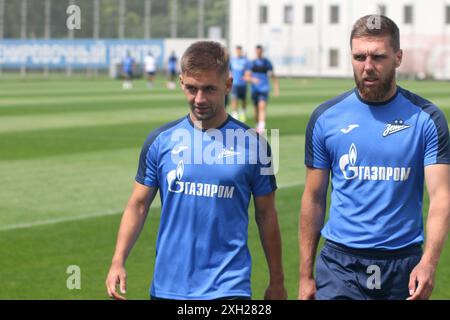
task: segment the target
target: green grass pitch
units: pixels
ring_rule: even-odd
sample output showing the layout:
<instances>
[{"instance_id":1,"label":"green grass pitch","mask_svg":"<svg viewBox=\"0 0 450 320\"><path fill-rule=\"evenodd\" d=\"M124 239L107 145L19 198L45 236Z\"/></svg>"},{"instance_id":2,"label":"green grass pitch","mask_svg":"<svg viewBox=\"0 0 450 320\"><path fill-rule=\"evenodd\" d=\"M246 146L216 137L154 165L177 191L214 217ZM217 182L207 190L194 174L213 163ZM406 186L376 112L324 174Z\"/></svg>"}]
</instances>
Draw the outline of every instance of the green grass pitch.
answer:
<instances>
[{"instance_id":1,"label":"green grass pitch","mask_svg":"<svg viewBox=\"0 0 450 320\"><path fill-rule=\"evenodd\" d=\"M4 75L0 79L1 84L0 97L0 270L2 277L0 299L107 299L104 283L112 256L121 213L129 196L137 165L141 145L150 131L158 126L187 114L188 107L180 90L169 91L161 78L152 91L147 90L143 80L135 81L133 90L123 91L120 82L107 79L68 78L53 76L47 79L32 76L23 80ZM280 130L277 206L282 234L285 277L290 300L296 299L298 278L298 252L297 235L298 215L304 180L304 137L307 122L312 111L318 104L354 86L352 80L314 79L281 79L281 97L270 97L267 126ZM153 270L156 233L159 221L159 204L156 200L143 231L127 263L128 281L127 298L132 299L148 299L148 290ZM249 244L253 260L252 282L254 299L261 299L268 281L267 269L251 207L249 212L251 219ZM441 107L450 120L450 84L445 82L403 82L402 86L426 97ZM436 284L432 299L450 299L450 243L447 242L437 271ZM70 290L66 288L67 268L72 264L81 268L81 290ZM254 125L251 105L247 112L250 125ZM425 195L424 203L427 210L428 201Z\"/></svg>"}]
</instances>

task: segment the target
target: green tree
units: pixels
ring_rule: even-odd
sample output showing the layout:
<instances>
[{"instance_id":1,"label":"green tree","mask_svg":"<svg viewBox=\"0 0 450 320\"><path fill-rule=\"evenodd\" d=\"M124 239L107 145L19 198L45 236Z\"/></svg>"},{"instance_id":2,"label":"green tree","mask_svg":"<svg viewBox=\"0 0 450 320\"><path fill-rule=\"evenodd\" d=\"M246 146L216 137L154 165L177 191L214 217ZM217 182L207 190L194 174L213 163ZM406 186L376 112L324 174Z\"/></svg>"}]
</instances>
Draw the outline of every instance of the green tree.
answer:
<instances>
[{"instance_id":1,"label":"green tree","mask_svg":"<svg viewBox=\"0 0 450 320\"><path fill-rule=\"evenodd\" d=\"M177 31L178 37L196 37L198 20L198 0L178 0L178 24ZM150 26L152 38L165 38L170 36L170 8L171 0L152 0ZM100 0L100 38L117 38L119 26L119 8L120 0ZM144 34L144 12L145 0L126 0L125 31L125 38L142 38ZM45 34L45 0L27 0L27 38L43 38ZM212 26L222 27L223 35L227 36L228 6L228 0L205 0L205 12L204 16L205 26L204 34L207 35L208 28ZM21 8L22 0L5 0L4 38L21 38ZM67 38L68 32L66 25L67 15L66 11L71 0L51 0L51 26L50 30L51 38ZM81 10L81 30L74 30L74 38L91 38L93 34L94 0L73 0L74 4L79 6Z\"/></svg>"}]
</instances>

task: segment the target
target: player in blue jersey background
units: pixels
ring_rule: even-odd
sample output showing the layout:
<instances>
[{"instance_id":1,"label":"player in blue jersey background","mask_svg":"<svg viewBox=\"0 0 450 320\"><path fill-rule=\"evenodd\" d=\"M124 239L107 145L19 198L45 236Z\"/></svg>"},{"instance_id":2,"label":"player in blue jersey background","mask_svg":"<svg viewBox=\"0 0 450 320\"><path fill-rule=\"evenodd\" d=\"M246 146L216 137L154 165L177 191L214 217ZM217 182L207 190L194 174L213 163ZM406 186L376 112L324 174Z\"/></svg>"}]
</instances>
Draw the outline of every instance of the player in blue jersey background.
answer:
<instances>
[{"instance_id":1,"label":"player in blue jersey background","mask_svg":"<svg viewBox=\"0 0 450 320\"><path fill-rule=\"evenodd\" d=\"M132 89L133 85L132 84L133 70L134 64L134 60L129 51L128 53L127 51L126 55L122 61L122 71L124 79L123 86L122 84L123 89Z\"/></svg>"},{"instance_id":2,"label":"player in blue jersey background","mask_svg":"<svg viewBox=\"0 0 450 320\"><path fill-rule=\"evenodd\" d=\"M247 81L251 83L251 93L253 102L255 109L255 113L256 131L260 133L265 129L266 123L266 111L269 98L269 94L271 89L270 83L270 79L272 79L274 88L274 95L279 96L279 87L278 80L275 75L273 66L270 60L263 56L263 47L259 45L255 47L256 59L252 60L248 65L245 77Z\"/></svg>"},{"instance_id":3,"label":"player in blue jersey background","mask_svg":"<svg viewBox=\"0 0 450 320\"><path fill-rule=\"evenodd\" d=\"M201 41L193 44L186 50L181 60L180 83L190 107L189 115L154 130L143 145L133 191L123 215L111 267L106 282L108 296L118 299L124 299L126 280L125 262L144 224L151 203L159 190L161 202L161 218L157 241L154 273L150 293L151 299L251 299L251 256L247 245L249 216L248 209L252 195L255 207L255 216L269 269L269 283L265 293L266 299L286 299L282 262L281 239L274 199L276 186L275 178L270 168L270 155L267 142L252 130L226 113L224 103L226 94L231 90L232 79L229 75L229 59L225 49L217 42ZM237 135L247 133L246 139L237 139ZM115 289L118 284L122 295ZM268 158L261 152L266 149Z\"/></svg>"},{"instance_id":4,"label":"player in blue jersey background","mask_svg":"<svg viewBox=\"0 0 450 320\"><path fill-rule=\"evenodd\" d=\"M232 74L233 80L233 84L231 94L231 108L232 112L231 114L234 118L244 122L246 121L246 108L247 86L247 82L245 78L245 73L248 68L248 64L249 62L247 58L243 53L241 45L235 48L235 56L231 58L230 65L230 70ZM241 108L239 108L238 102L242 103L241 104Z\"/></svg>"},{"instance_id":5,"label":"player in blue jersey background","mask_svg":"<svg viewBox=\"0 0 450 320\"><path fill-rule=\"evenodd\" d=\"M168 78L167 87L172 90L176 88L176 85L175 80L176 82L177 69L178 59L174 51L172 51L172 52L168 59L167 64L167 68Z\"/></svg>"},{"instance_id":6,"label":"player in blue jersey background","mask_svg":"<svg viewBox=\"0 0 450 320\"><path fill-rule=\"evenodd\" d=\"M307 129L305 145L306 182L302 200L300 218L300 270L299 299L428 299L432 293L437 265L448 233L450 217L450 151L448 126L444 114L432 103L396 85L395 73L402 60L398 26L386 16L373 15L360 18L353 27L350 39L352 63L356 88L320 105L312 114ZM430 202L426 225L426 240L424 234L422 206L424 182L428 191ZM324 226L327 192L330 179L332 187L328 222ZM318 243L321 235L326 239L325 244L317 258L314 278L313 271Z\"/></svg>"}]
</instances>

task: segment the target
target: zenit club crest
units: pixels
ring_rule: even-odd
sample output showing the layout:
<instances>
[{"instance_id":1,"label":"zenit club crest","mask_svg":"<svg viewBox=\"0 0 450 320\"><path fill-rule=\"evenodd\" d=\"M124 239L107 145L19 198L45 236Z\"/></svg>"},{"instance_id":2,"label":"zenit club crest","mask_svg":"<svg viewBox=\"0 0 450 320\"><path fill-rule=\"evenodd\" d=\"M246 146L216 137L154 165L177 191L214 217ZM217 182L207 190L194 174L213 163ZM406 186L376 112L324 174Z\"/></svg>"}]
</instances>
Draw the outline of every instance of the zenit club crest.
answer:
<instances>
[{"instance_id":1,"label":"zenit club crest","mask_svg":"<svg viewBox=\"0 0 450 320\"><path fill-rule=\"evenodd\" d=\"M403 130L407 129L411 127L410 125L404 124L404 121L402 120L395 120L394 122L390 124L386 124L385 130L384 131L382 135L384 137L386 137L393 134Z\"/></svg>"}]
</instances>

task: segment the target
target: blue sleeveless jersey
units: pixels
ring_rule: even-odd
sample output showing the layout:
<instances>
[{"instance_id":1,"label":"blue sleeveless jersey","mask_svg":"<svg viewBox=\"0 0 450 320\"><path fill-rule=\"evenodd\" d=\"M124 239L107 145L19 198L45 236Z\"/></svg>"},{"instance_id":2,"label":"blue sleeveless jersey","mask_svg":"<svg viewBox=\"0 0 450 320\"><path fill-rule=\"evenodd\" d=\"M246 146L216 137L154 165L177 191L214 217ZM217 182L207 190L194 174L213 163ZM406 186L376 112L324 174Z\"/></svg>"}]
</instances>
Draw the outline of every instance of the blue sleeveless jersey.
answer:
<instances>
[{"instance_id":1,"label":"blue sleeveless jersey","mask_svg":"<svg viewBox=\"0 0 450 320\"><path fill-rule=\"evenodd\" d=\"M203 131L195 128L188 115L153 131L147 139L142 149L136 181L141 184L159 188L162 207L160 225L157 239L154 275L150 292L153 296L170 299L212 299L229 296L251 296L251 257L247 246L248 230L248 209L251 196L263 196L277 189L274 174L260 175L261 170L270 167L270 151L266 142L252 131L246 140L233 138L233 133L242 132L250 128L230 117L219 129ZM259 150L267 150L268 158L262 162Z\"/></svg>"},{"instance_id":2,"label":"blue sleeveless jersey","mask_svg":"<svg viewBox=\"0 0 450 320\"><path fill-rule=\"evenodd\" d=\"M450 164L450 154L448 126L444 114L432 103L408 91L398 87L396 94L386 103L372 104L363 100L356 89L348 92L319 106L312 115L307 128L305 152L305 165L321 169L330 169L332 188L329 218L321 233L325 238L353 248L398 249L413 244L422 243L424 238L423 230L422 206L424 182L424 167L433 164Z\"/></svg>"},{"instance_id":3,"label":"blue sleeveless jersey","mask_svg":"<svg viewBox=\"0 0 450 320\"><path fill-rule=\"evenodd\" d=\"M252 88L252 92L265 93L270 92L270 83L268 73L273 70L273 66L271 62L266 58L262 58L260 59L256 59L250 62L248 67L252 72L252 77L258 79L258 83L252 83L251 90Z\"/></svg>"}]
</instances>

